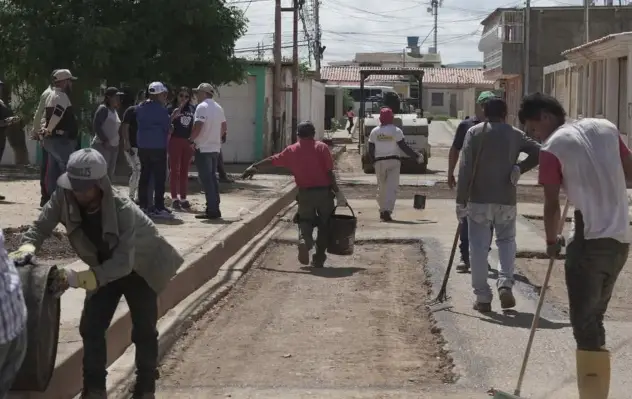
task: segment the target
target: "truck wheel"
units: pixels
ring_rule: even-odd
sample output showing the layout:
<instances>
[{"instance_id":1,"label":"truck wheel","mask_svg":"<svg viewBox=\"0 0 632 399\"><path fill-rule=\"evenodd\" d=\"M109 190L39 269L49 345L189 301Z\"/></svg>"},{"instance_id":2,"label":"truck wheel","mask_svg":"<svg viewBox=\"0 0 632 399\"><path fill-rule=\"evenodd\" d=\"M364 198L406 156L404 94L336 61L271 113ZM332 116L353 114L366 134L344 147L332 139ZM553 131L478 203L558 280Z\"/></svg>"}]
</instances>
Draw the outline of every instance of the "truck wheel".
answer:
<instances>
[{"instance_id":1,"label":"truck wheel","mask_svg":"<svg viewBox=\"0 0 632 399\"><path fill-rule=\"evenodd\" d=\"M373 165L369 164L363 164L363 166L362 167L365 174L374 174L375 172Z\"/></svg>"}]
</instances>

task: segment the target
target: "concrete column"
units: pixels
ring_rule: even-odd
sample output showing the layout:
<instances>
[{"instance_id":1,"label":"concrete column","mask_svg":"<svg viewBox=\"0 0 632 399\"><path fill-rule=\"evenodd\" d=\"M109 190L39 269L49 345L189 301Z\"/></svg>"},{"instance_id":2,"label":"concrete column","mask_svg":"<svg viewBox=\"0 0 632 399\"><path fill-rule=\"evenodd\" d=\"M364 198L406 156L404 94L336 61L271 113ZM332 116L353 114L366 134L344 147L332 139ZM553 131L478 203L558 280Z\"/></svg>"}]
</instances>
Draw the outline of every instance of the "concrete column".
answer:
<instances>
[{"instance_id":1,"label":"concrete column","mask_svg":"<svg viewBox=\"0 0 632 399\"><path fill-rule=\"evenodd\" d=\"M589 70L587 78L588 84L587 83L588 93L587 97L588 105L586 117L595 117L595 110L594 95L596 88L596 80L595 73L597 68L595 62L591 61L589 64Z\"/></svg>"},{"instance_id":2,"label":"concrete column","mask_svg":"<svg viewBox=\"0 0 632 399\"><path fill-rule=\"evenodd\" d=\"M618 80L618 58L610 58L605 61L606 64L604 69L605 77L605 94L604 92L605 99L604 116L610 121L616 125L618 122Z\"/></svg>"},{"instance_id":3,"label":"concrete column","mask_svg":"<svg viewBox=\"0 0 632 399\"><path fill-rule=\"evenodd\" d=\"M627 117L627 125L628 146L632 146L632 47L628 50L627 73L627 103L626 107Z\"/></svg>"},{"instance_id":4,"label":"concrete column","mask_svg":"<svg viewBox=\"0 0 632 399\"><path fill-rule=\"evenodd\" d=\"M337 88L335 92L335 110L334 117L337 119L341 119L343 116L343 112L347 110L343 110L343 105L344 89L340 88Z\"/></svg>"}]
</instances>

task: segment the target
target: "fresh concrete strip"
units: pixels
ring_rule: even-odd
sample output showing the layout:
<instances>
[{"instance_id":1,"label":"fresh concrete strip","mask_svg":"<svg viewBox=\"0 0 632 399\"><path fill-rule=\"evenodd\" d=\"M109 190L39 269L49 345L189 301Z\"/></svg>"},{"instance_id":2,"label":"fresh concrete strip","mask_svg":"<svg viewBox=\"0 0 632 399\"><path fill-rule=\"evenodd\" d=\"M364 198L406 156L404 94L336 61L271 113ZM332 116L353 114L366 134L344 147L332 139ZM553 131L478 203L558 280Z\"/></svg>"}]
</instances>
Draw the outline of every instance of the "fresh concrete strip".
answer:
<instances>
[{"instance_id":1,"label":"fresh concrete strip","mask_svg":"<svg viewBox=\"0 0 632 399\"><path fill-rule=\"evenodd\" d=\"M287 206L263 229L255 230L260 232L223 264L214 277L205 283L166 313L160 320L158 324L159 338L159 358L162 359L178 339L191 325L228 294L238 280L247 273L258 257L267 246L271 238L275 236L284 225L277 223L295 206L292 204ZM133 383L135 348L130 345L125 352L108 368L108 395L113 398L124 397Z\"/></svg>"}]
</instances>

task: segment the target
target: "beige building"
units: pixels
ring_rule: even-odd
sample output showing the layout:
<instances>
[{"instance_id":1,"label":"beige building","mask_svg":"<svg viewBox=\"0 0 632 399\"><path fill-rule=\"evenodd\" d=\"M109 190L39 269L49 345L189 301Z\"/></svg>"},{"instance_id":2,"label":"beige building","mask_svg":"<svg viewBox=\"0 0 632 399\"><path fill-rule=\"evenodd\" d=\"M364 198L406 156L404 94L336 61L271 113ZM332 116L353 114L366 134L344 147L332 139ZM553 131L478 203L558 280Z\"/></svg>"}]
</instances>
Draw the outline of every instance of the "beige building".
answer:
<instances>
[{"instance_id":1,"label":"beige building","mask_svg":"<svg viewBox=\"0 0 632 399\"><path fill-rule=\"evenodd\" d=\"M608 35L582 45L567 50L562 53L566 61L545 67L543 71L544 77L543 90L559 99L563 104L570 118L593 117L605 118L617 125L622 134L628 134L632 128L632 67L629 61L632 56L632 31ZM631 135L628 135L628 144L632 144Z\"/></svg>"}]
</instances>

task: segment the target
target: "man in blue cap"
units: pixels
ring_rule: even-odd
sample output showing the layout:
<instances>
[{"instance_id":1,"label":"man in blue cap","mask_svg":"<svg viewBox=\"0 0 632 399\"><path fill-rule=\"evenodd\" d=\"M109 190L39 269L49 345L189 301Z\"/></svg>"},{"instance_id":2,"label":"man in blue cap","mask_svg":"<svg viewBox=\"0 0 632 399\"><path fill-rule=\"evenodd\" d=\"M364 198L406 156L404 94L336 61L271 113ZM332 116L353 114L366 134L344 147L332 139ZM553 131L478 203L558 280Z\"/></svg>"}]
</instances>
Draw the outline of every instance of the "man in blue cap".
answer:
<instances>
[{"instance_id":1,"label":"man in blue cap","mask_svg":"<svg viewBox=\"0 0 632 399\"><path fill-rule=\"evenodd\" d=\"M467 118L460 123L456 130L452 145L449 152L448 179L448 184L451 189L456 188L456 180L454 173L457 164L459 160L459 155L462 148L467 131L484 120L484 105L490 100L498 97L491 91L484 91L479 94L476 103L475 116L471 118ZM463 218L460 233L460 243L459 247L461 255L461 261L456 267L457 273L466 273L470 270L469 253L469 244L467 218Z\"/></svg>"}]
</instances>

